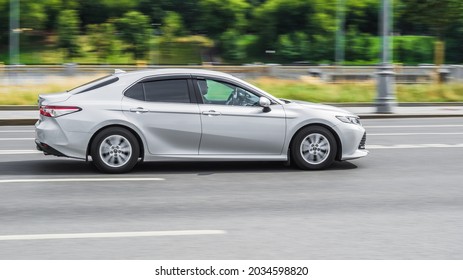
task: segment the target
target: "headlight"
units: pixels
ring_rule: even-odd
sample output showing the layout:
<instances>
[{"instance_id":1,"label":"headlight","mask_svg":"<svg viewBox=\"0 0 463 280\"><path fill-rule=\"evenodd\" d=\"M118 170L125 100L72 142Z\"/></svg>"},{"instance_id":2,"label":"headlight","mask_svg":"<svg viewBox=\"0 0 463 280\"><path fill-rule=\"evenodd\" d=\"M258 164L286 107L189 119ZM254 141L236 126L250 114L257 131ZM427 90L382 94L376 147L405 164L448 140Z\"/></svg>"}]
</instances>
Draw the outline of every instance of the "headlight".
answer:
<instances>
[{"instance_id":1,"label":"headlight","mask_svg":"<svg viewBox=\"0 0 463 280\"><path fill-rule=\"evenodd\" d=\"M349 123L359 125L361 126L361 123L359 118L355 116L336 116L336 118L345 123Z\"/></svg>"}]
</instances>

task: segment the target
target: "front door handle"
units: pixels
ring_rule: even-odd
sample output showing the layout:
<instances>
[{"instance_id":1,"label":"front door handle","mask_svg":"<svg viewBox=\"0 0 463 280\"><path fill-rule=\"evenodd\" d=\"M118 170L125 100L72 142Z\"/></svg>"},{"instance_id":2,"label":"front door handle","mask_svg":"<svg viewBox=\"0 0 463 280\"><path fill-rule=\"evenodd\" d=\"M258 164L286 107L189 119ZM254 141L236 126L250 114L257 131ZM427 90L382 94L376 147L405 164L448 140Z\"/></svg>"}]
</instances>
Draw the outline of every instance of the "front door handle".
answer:
<instances>
[{"instance_id":1,"label":"front door handle","mask_svg":"<svg viewBox=\"0 0 463 280\"><path fill-rule=\"evenodd\" d=\"M140 107L136 107L138 108L130 108L130 112L141 113L146 113L150 110Z\"/></svg>"},{"instance_id":2,"label":"front door handle","mask_svg":"<svg viewBox=\"0 0 463 280\"><path fill-rule=\"evenodd\" d=\"M221 115L221 113L214 110L210 110L208 111L203 111L202 114L204 115L213 116L217 116Z\"/></svg>"}]
</instances>

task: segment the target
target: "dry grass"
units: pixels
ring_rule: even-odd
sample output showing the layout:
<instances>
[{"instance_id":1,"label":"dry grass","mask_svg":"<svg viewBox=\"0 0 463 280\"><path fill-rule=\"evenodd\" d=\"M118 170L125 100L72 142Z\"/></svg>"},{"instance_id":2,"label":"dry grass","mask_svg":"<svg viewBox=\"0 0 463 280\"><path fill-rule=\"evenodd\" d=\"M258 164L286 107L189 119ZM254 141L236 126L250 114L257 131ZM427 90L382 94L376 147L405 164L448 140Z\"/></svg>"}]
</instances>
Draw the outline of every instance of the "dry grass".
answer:
<instances>
[{"instance_id":1,"label":"dry grass","mask_svg":"<svg viewBox=\"0 0 463 280\"><path fill-rule=\"evenodd\" d=\"M429 102L459 102L463 101L463 83L448 83L450 84L445 84L407 85L398 85L396 88L398 99L401 102L418 102L421 100Z\"/></svg>"},{"instance_id":2,"label":"dry grass","mask_svg":"<svg viewBox=\"0 0 463 280\"><path fill-rule=\"evenodd\" d=\"M278 97L282 98L320 102L370 102L373 100L375 93L375 85L373 82L357 83L333 84L327 84L315 78L308 77L304 77L298 80L290 80L278 79L266 77L256 79L248 81L249 82Z\"/></svg>"},{"instance_id":3,"label":"dry grass","mask_svg":"<svg viewBox=\"0 0 463 280\"><path fill-rule=\"evenodd\" d=\"M46 77L46 83L38 84L31 81L22 81L19 83L12 80L5 84L0 86L0 105L33 105L37 104L38 94L46 94L63 92L88 82L104 75L104 74L99 75L80 77L58 77L52 76Z\"/></svg>"},{"instance_id":4,"label":"dry grass","mask_svg":"<svg viewBox=\"0 0 463 280\"><path fill-rule=\"evenodd\" d=\"M335 84L328 84L316 78L308 77L304 77L298 80L287 80L264 77L248 81L253 84L278 97L282 98L302 100L318 102L373 102L377 94L376 83L375 81ZM463 83L450 83L446 84L426 84L396 85L395 88L396 97L399 102L463 102Z\"/></svg>"},{"instance_id":5,"label":"dry grass","mask_svg":"<svg viewBox=\"0 0 463 280\"><path fill-rule=\"evenodd\" d=\"M375 81L359 83L327 84L316 78L308 77L304 77L298 80L293 80L279 79L268 77L262 77L256 79L248 80L253 84L278 97L282 98L320 102L373 102L376 96L376 86ZM29 83L21 81L21 84L13 84L12 82L0 86L0 105L32 105L36 104L38 94L62 92L104 75L103 73L98 75L82 77L46 77L46 83L40 84ZM463 102L463 83L451 83L447 84L431 84L399 85L395 86L397 98L399 102L451 102L456 101Z\"/></svg>"}]
</instances>

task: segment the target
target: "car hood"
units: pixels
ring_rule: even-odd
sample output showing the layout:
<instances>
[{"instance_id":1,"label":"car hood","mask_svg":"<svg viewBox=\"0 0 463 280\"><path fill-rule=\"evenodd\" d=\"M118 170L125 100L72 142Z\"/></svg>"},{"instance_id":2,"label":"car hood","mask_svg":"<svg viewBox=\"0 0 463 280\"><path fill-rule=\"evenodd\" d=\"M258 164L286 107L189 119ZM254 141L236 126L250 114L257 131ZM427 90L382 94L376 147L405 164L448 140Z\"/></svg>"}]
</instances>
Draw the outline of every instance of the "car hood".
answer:
<instances>
[{"instance_id":1,"label":"car hood","mask_svg":"<svg viewBox=\"0 0 463 280\"><path fill-rule=\"evenodd\" d=\"M332 112L337 114L350 115L356 115L346 110L336 107L328 105L321 104L303 101L295 100L291 100L291 102L293 102L307 108L309 108L312 110L319 110Z\"/></svg>"}]
</instances>

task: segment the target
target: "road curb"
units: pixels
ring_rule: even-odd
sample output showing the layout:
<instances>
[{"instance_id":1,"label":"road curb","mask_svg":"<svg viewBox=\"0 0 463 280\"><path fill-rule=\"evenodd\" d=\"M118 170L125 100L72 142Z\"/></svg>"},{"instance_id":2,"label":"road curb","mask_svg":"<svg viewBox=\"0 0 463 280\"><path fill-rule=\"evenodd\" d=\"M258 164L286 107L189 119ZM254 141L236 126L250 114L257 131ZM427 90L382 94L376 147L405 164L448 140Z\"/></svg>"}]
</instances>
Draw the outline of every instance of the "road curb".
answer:
<instances>
[{"instance_id":1,"label":"road curb","mask_svg":"<svg viewBox=\"0 0 463 280\"><path fill-rule=\"evenodd\" d=\"M0 126L13 126L30 125L34 125L37 121L37 119L0 119Z\"/></svg>"},{"instance_id":2,"label":"road curb","mask_svg":"<svg viewBox=\"0 0 463 280\"><path fill-rule=\"evenodd\" d=\"M459 117L463 117L463 114L356 114L362 119L387 119L408 118L442 118Z\"/></svg>"},{"instance_id":3,"label":"road curb","mask_svg":"<svg viewBox=\"0 0 463 280\"><path fill-rule=\"evenodd\" d=\"M402 102L397 104L398 107L454 107L463 106L463 102ZM320 102L323 104L329 105L337 107L371 107L375 108L377 104L373 103L364 102L357 103L353 102L337 103L326 103Z\"/></svg>"},{"instance_id":4,"label":"road curb","mask_svg":"<svg viewBox=\"0 0 463 280\"><path fill-rule=\"evenodd\" d=\"M38 110L38 106L36 105L0 105L0 111L17 111L34 110Z\"/></svg>"}]
</instances>

